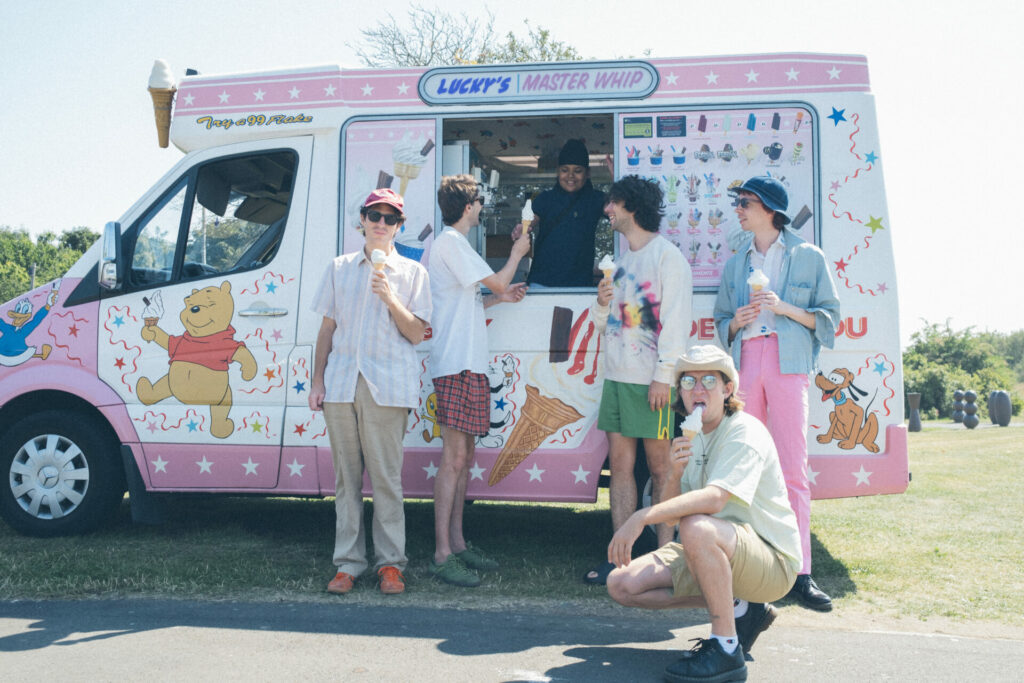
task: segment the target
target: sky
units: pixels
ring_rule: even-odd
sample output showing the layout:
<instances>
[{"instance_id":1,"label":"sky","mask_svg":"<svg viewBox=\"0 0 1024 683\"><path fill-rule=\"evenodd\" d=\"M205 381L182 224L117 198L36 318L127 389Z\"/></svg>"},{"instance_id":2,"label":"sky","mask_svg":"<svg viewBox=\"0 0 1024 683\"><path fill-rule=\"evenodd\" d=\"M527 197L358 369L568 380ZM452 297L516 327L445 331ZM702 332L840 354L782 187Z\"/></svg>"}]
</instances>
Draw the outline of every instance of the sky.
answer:
<instances>
[{"instance_id":1,"label":"sky","mask_svg":"<svg viewBox=\"0 0 1024 683\"><path fill-rule=\"evenodd\" d=\"M1006 332L1024 329L1024 308L1010 277L1020 270L1024 239L1014 200L1018 155L1024 152L1024 128L1016 118L1024 109L1024 43L1020 36L1024 10L1018 0L857 0L690 1L518 0L513 3L465 4L470 14L483 15L485 5L495 15L497 29L525 35L524 16L588 58L694 56L797 51L866 54L879 121L881 167L884 175L900 295L900 332L904 345L925 322ZM86 226L99 231L105 222L117 219L182 156L178 150L158 148L147 81L154 58L165 58L179 80L188 66L207 74L331 63L358 68L359 29L371 25L366 3L341 0L215 2L164 0L159 3L111 0L0 3L4 39L0 43L0 224L37 233ZM373 7L403 18L409 4L392 0L374 0Z\"/></svg>"}]
</instances>

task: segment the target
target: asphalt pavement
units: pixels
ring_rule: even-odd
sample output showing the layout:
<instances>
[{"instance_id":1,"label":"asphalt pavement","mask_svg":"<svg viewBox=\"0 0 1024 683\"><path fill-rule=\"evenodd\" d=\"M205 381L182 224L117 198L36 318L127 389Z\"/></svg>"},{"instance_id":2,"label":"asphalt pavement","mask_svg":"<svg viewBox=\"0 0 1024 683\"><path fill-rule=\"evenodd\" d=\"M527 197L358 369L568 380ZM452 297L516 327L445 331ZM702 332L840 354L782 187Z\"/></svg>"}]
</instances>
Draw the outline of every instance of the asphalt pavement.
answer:
<instances>
[{"instance_id":1,"label":"asphalt pavement","mask_svg":"<svg viewBox=\"0 0 1024 683\"><path fill-rule=\"evenodd\" d=\"M237 680L372 681L656 681L692 638L706 636L708 627L698 612L659 613L620 609L598 615L574 614L570 608L548 613L443 609L402 606L398 595L395 607L348 604L344 598L310 603L113 599L62 601L0 601L0 678L7 680L119 681ZM749 681L1019 681L1024 679L1024 640L847 628L837 613L787 624L785 612L757 642L748 663Z\"/></svg>"}]
</instances>

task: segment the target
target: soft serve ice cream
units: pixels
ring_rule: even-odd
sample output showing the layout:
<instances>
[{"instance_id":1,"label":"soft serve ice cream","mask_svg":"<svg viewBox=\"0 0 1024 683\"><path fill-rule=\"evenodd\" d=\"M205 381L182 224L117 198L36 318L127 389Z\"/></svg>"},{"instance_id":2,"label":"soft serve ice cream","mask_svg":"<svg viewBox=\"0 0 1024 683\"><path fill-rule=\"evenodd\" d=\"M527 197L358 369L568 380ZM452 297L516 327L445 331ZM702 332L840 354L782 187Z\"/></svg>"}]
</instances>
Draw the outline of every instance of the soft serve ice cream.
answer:
<instances>
[{"instance_id":1,"label":"soft serve ice cream","mask_svg":"<svg viewBox=\"0 0 1024 683\"><path fill-rule=\"evenodd\" d=\"M535 215L532 209L532 199L527 199L522 210L521 219L524 233L529 231L535 219Z\"/></svg>"},{"instance_id":2,"label":"soft serve ice cream","mask_svg":"<svg viewBox=\"0 0 1024 683\"><path fill-rule=\"evenodd\" d=\"M384 267L386 259L386 254L381 249L373 249L370 258L372 264L375 271L382 271Z\"/></svg>"},{"instance_id":3,"label":"soft serve ice cream","mask_svg":"<svg viewBox=\"0 0 1024 683\"><path fill-rule=\"evenodd\" d=\"M161 59L156 59L149 79L148 88L153 102L155 119L158 132L158 140L160 148L166 148L169 144L169 130L173 100L176 89L176 84L170 69L166 62Z\"/></svg>"},{"instance_id":4,"label":"soft serve ice cream","mask_svg":"<svg viewBox=\"0 0 1024 683\"><path fill-rule=\"evenodd\" d=\"M693 412L688 415L680 425L683 435L692 440L703 427L702 419L703 411L703 406L699 405L694 408Z\"/></svg>"},{"instance_id":5,"label":"soft serve ice cream","mask_svg":"<svg viewBox=\"0 0 1024 683\"><path fill-rule=\"evenodd\" d=\"M601 260L598 265L598 267L602 272L606 279L611 277L615 273L616 266L610 254L606 254Z\"/></svg>"},{"instance_id":6,"label":"soft serve ice cream","mask_svg":"<svg viewBox=\"0 0 1024 683\"><path fill-rule=\"evenodd\" d=\"M769 285L769 279L762 270L758 268L753 270L753 271L747 280L747 284L751 287L752 291L757 292Z\"/></svg>"}]
</instances>

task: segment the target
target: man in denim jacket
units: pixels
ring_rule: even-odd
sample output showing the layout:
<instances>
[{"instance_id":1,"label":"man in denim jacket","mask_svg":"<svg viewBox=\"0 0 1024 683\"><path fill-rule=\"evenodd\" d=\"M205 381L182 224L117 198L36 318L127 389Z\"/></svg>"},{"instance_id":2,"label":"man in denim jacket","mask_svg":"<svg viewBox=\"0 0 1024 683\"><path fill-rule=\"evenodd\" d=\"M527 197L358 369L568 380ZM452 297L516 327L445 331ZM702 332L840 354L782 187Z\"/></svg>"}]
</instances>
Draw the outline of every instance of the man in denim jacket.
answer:
<instances>
[{"instance_id":1,"label":"man in denim jacket","mask_svg":"<svg viewBox=\"0 0 1024 683\"><path fill-rule=\"evenodd\" d=\"M815 369L821 345L832 348L839 319L839 298L822 251L787 228L788 195L784 186L773 177L753 177L737 189L736 212L742 229L752 234L750 246L734 255L725 266L713 314L720 339L738 366L747 412L763 420L775 441L787 486L790 502L796 515L802 542L802 567L790 595L809 608L827 612L832 607L830 597L817 586L811 577L810 524L810 492L807 474L807 446L809 373Z\"/></svg>"}]
</instances>

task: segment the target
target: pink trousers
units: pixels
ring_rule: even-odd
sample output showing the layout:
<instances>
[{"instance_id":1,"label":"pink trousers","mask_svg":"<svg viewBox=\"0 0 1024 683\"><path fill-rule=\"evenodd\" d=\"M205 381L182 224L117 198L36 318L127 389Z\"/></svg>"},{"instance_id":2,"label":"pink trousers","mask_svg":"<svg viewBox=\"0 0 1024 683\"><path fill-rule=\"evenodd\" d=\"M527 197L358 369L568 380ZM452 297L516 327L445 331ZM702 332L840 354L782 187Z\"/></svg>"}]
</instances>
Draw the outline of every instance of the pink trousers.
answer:
<instances>
[{"instance_id":1,"label":"pink trousers","mask_svg":"<svg viewBox=\"0 0 1024 683\"><path fill-rule=\"evenodd\" d=\"M797 519L802 545L802 568L799 574L809 574L811 570L811 552L809 522L810 512L810 492L807 471L808 388L810 378L804 374L781 374L779 364L778 336L772 335L742 341L740 369L740 398L745 401L745 411L761 420L765 424L775 443L786 484L790 503Z\"/></svg>"}]
</instances>

